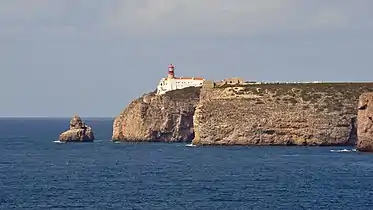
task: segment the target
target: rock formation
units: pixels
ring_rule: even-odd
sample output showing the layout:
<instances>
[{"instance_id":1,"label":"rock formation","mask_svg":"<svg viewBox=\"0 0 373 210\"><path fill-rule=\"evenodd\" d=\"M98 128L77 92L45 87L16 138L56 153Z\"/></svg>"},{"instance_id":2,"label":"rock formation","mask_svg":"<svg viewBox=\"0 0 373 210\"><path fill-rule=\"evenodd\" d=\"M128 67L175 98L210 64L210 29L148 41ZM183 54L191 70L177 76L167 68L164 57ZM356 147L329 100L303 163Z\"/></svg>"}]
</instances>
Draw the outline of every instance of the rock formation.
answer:
<instances>
[{"instance_id":1,"label":"rock formation","mask_svg":"<svg viewBox=\"0 0 373 210\"><path fill-rule=\"evenodd\" d=\"M75 115L70 121L70 129L60 134L59 139L59 141L64 142L90 142L94 141L94 135L91 127L87 125L82 121L80 117Z\"/></svg>"},{"instance_id":2,"label":"rock formation","mask_svg":"<svg viewBox=\"0 0 373 210\"><path fill-rule=\"evenodd\" d=\"M192 87L168 92L163 95L156 95L155 92L148 93L133 101L126 107L114 121L113 126L113 133L112 140L117 141L151 141L174 142L181 142L190 141L194 138L193 123L193 118L195 107L199 100L200 88Z\"/></svg>"},{"instance_id":3,"label":"rock formation","mask_svg":"<svg viewBox=\"0 0 373 210\"><path fill-rule=\"evenodd\" d=\"M373 152L373 92L369 92L371 93L364 93L360 96L359 101L358 109L357 124L357 135L358 139L357 146L357 150L364 152Z\"/></svg>"},{"instance_id":4,"label":"rock formation","mask_svg":"<svg viewBox=\"0 0 373 210\"><path fill-rule=\"evenodd\" d=\"M206 85L201 91L200 100L194 114L194 125L195 137L192 144L203 145L352 145L356 144L356 104L361 93L373 90L373 83L305 83L301 84L274 84L226 85L215 87L211 84L209 89ZM369 125L362 125L361 130Z\"/></svg>"}]
</instances>

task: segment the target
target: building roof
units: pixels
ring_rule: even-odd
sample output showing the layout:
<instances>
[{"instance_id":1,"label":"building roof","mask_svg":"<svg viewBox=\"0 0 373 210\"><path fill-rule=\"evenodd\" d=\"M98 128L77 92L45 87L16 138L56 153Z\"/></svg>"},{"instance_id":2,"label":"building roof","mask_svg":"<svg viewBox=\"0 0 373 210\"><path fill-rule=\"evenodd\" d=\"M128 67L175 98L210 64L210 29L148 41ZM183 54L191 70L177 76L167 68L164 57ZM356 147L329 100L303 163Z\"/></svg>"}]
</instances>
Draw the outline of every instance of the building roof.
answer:
<instances>
[{"instance_id":1,"label":"building roof","mask_svg":"<svg viewBox=\"0 0 373 210\"><path fill-rule=\"evenodd\" d=\"M174 79L179 80L204 80L204 78L198 77L174 77Z\"/></svg>"}]
</instances>

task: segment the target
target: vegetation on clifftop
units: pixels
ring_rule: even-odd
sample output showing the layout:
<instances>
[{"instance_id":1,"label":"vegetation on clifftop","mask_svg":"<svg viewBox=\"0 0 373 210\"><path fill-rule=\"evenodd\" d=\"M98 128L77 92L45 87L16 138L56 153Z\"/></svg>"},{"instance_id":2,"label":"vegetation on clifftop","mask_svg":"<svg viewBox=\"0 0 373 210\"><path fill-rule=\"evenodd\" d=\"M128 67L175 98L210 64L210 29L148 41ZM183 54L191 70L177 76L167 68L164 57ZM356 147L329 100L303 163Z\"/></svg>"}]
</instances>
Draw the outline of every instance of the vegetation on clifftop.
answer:
<instances>
[{"instance_id":1,"label":"vegetation on clifftop","mask_svg":"<svg viewBox=\"0 0 373 210\"><path fill-rule=\"evenodd\" d=\"M183 100L198 99L199 97L201 88L199 87L189 87L185 88L171 91L165 93L164 96L166 96L172 99L185 99Z\"/></svg>"},{"instance_id":2,"label":"vegetation on clifftop","mask_svg":"<svg viewBox=\"0 0 373 210\"><path fill-rule=\"evenodd\" d=\"M327 108L330 112L335 111L340 111L343 105L346 100L357 99L362 92L373 91L373 83L293 83L289 84L261 84L239 85L231 85L227 84L220 87L216 87L217 90L225 90L226 94L230 96L226 99L256 100L256 104L260 104L264 103L260 98L264 96L269 96L269 101L273 100L279 103L283 103L291 105L295 105L298 103L302 103L305 109L309 108L307 104L312 104L319 112ZM258 97L245 97L249 95Z\"/></svg>"}]
</instances>

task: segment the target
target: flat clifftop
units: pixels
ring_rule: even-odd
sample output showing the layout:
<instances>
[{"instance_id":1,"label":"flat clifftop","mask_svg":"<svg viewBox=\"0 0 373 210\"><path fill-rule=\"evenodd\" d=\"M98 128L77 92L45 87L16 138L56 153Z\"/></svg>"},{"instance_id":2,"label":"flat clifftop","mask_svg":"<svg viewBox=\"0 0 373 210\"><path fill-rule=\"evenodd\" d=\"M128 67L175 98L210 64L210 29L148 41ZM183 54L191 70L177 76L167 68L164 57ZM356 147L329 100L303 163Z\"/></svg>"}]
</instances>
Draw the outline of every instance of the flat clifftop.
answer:
<instances>
[{"instance_id":1,"label":"flat clifftop","mask_svg":"<svg viewBox=\"0 0 373 210\"><path fill-rule=\"evenodd\" d=\"M153 92L144 95L133 101L121 112L119 116L115 118L113 126L113 140L122 141L151 141L174 142L183 142L190 141L194 138L193 121L193 117L196 105L199 101L200 88L189 87L191 88L188 88L172 91L162 95L157 95Z\"/></svg>"},{"instance_id":2,"label":"flat clifftop","mask_svg":"<svg viewBox=\"0 0 373 210\"><path fill-rule=\"evenodd\" d=\"M373 91L373 83L294 83L292 84L266 84L232 85L228 84L213 88L204 87L201 92L200 101L196 109L194 117L194 127L195 133L194 144L207 145L221 144L230 145L236 144L249 145L350 145L356 144L356 121L358 97L364 92Z\"/></svg>"}]
</instances>

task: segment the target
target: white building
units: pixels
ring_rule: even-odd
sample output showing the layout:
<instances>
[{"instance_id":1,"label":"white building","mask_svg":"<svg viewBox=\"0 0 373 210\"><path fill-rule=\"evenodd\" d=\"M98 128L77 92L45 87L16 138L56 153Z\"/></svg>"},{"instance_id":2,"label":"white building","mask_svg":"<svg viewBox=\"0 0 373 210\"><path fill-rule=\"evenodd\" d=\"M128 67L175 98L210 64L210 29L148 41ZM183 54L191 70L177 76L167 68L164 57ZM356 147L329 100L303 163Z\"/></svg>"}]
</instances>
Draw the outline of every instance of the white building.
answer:
<instances>
[{"instance_id":1,"label":"white building","mask_svg":"<svg viewBox=\"0 0 373 210\"><path fill-rule=\"evenodd\" d=\"M166 78L162 78L159 83L157 87L157 95L160 95L172 90L181 89L188 87L194 86L195 87L201 87L203 84L204 80L203 78L191 77L175 77L174 67L171 63L168 68L168 77Z\"/></svg>"}]
</instances>

